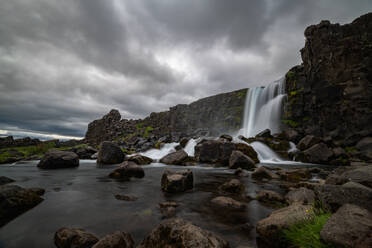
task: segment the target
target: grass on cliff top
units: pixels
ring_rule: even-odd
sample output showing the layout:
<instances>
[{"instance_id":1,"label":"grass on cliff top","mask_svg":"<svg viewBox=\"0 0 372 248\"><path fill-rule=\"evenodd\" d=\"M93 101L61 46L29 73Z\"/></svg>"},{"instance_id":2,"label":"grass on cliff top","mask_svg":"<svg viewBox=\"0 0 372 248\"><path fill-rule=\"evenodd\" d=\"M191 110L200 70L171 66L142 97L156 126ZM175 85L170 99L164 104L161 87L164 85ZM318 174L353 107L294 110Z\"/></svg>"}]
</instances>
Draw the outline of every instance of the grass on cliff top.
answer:
<instances>
[{"instance_id":1,"label":"grass on cliff top","mask_svg":"<svg viewBox=\"0 0 372 248\"><path fill-rule=\"evenodd\" d=\"M320 237L320 232L323 226L326 222L331 216L331 213L323 211L324 210L319 210L309 219L303 222L295 224L291 226L287 230L283 230L284 237L288 240L289 243L295 247L304 248L330 248L332 247L324 243L323 243Z\"/></svg>"}]
</instances>

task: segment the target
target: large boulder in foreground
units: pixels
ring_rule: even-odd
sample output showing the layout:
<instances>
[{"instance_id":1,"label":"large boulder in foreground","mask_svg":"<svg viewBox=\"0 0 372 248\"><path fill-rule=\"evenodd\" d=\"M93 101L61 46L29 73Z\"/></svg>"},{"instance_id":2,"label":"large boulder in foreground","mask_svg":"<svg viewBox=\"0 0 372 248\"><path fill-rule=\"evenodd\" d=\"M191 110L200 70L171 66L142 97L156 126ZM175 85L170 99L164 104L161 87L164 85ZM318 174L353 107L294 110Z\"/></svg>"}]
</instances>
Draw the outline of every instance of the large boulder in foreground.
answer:
<instances>
[{"instance_id":1,"label":"large boulder in foreground","mask_svg":"<svg viewBox=\"0 0 372 248\"><path fill-rule=\"evenodd\" d=\"M188 170L173 171L167 170L163 173L161 181L161 186L163 191L170 193L184 192L185 191L193 188L193 174L191 170L187 169Z\"/></svg>"},{"instance_id":2,"label":"large boulder in foreground","mask_svg":"<svg viewBox=\"0 0 372 248\"><path fill-rule=\"evenodd\" d=\"M89 248L91 247L98 242L98 238L92 234L89 233L82 229L68 228L61 228L55 233L54 238L54 242L57 248Z\"/></svg>"},{"instance_id":3,"label":"large boulder in foreground","mask_svg":"<svg viewBox=\"0 0 372 248\"><path fill-rule=\"evenodd\" d=\"M0 187L0 226L2 226L19 215L34 207L44 200L41 197L33 191L28 189L25 189L16 185L5 185Z\"/></svg>"},{"instance_id":4,"label":"large boulder in foreground","mask_svg":"<svg viewBox=\"0 0 372 248\"><path fill-rule=\"evenodd\" d=\"M330 244L334 247L358 247L363 248L372 247L372 214L367 210L354 205L349 204L345 204L334 214L331 217L324 225L320 233L321 238L325 241Z\"/></svg>"},{"instance_id":5,"label":"large boulder in foreground","mask_svg":"<svg viewBox=\"0 0 372 248\"><path fill-rule=\"evenodd\" d=\"M372 205L372 189L369 188L357 183L351 182L342 185L331 185L327 184L318 186L314 188L315 194L316 192L317 197L321 202L323 206L334 212L339 208L345 204L349 203L350 204L356 205L363 208L370 209Z\"/></svg>"},{"instance_id":6,"label":"large boulder in foreground","mask_svg":"<svg viewBox=\"0 0 372 248\"><path fill-rule=\"evenodd\" d=\"M178 218L168 220L158 225L142 242L137 248L145 248L149 247L156 248L169 248L173 247L192 248L228 248L230 247L227 241L226 241L214 234L190 223Z\"/></svg>"},{"instance_id":7,"label":"large boulder in foreground","mask_svg":"<svg viewBox=\"0 0 372 248\"><path fill-rule=\"evenodd\" d=\"M256 231L259 236L257 239L258 243L260 244L259 247L269 247L273 248L280 247L288 247L283 244L282 235L282 230L289 228L293 224L303 221L309 217L312 213L312 206L308 205L294 204L287 207L277 210L273 212L266 218L259 221L256 225Z\"/></svg>"},{"instance_id":8,"label":"large boulder in foreground","mask_svg":"<svg viewBox=\"0 0 372 248\"><path fill-rule=\"evenodd\" d=\"M125 156L119 146L114 143L107 141L105 141L100 144L100 148L98 153L97 162L97 163L104 164L118 164L124 161Z\"/></svg>"},{"instance_id":9,"label":"large boulder in foreground","mask_svg":"<svg viewBox=\"0 0 372 248\"><path fill-rule=\"evenodd\" d=\"M38 167L42 169L52 169L69 168L78 167L79 165L79 159L78 155L72 152L55 150L49 150L40 161L37 166Z\"/></svg>"},{"instance_id":10,"label":"large boulder in foreground","mask_svg":"<svg viewBox=\"0 0 372 248\"><path fill-rule=\"evenodd\" d=\"M241 152L239 151L233 151L230 157L229 162L229 168L231 169L235 169L240 168L248 170L253 170L255 167L255 163L252 159Z\"/></svg>"},{"instance_id":11,"label":"large boulder in foreground","mask_svg":"<svg viewBox=\"0 0 372 248\"><path fill-rule=\"evenodd\" d=\"M132 178L130 177L142 178L145 176L144 169L135 163L131 161L124 161L119 167L109 174L110 179L111 178L118 179L122 179L126 180Z\"/></svg>"},{"instance_id":12,"label":"large boulder in foreground","mask_svg":"<svg viewBox=\"0 0 372 248\"><path fill-rule=\"evenodd\" d=\"M182 149L168 154L159 160L161 161L159 162L169 165L183 165L183 164L187 159L188 158L188 154Z\"/></svg>"},{"instance_id":13,"label":"large boulder in foreground","mask_svg":"<svg viewBox=\"0 0 372 248\"><path fill-rule=\"evenodd\" d=\"M111 234L107 235L98 241L92 248L134 248L134 243L133 239L129 233L123 232L118 231Z\"/></svg>"}]
</instances>

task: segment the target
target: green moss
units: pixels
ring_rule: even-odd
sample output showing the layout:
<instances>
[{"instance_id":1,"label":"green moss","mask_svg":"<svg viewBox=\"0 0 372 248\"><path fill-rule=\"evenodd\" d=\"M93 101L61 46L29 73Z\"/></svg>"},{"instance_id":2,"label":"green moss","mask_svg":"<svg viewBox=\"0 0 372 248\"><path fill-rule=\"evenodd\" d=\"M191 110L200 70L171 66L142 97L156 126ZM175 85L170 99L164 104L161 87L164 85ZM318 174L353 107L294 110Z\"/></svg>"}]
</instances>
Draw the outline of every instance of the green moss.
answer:
<instances>
[{"instance_id":1,"label":"green moss","mask_svg":"<svg viewBox=\"0 0 372 248\"><path fill-rule=\"evenodd\" d=\"M153 146L157 149L160 149L162 144L164 144L162 142L158 142Z\"/></svg>"},{"instance_id":2,"label":"green moss","mask_svg":"<svg viewBox=\"0 0 372 248\"><path fill-rule=\"evenodd\" d=\"M15 150L24 154L26 157L32 155L41 155L43 154L50 149L55 148L55 146L56 146L54 142L48 142L46 143L42 143L37 145L31 146L18 147L4 148L0 149L3 151L9 150L10 149Z\"/></svg>"},{"instance_id":3,"label":"green moss","mask_svg":"<svg viewBox=\"0 0 372 248\"><path fill-rule=\"evenodd\" d=\"M355 147L354 147L345 147L345 151L348 153L358 152L357 151Z\"/></svg>"},{"instance_id":4,"label":"green moss","mask_svg":"<svg viewBox=\"0 0 372 248\"><path fill-rule=\"evenodd\" d=\"M8 152L3 152L5 153L1 153L0 156L0 163L5 163L11 156L12 155Z\"/></svg>"},{"instance_id":5,"label":"green moss","mask_svg":"<svg viewBox=\"0 0 372 248\"><path fill-rule=\"evenodd\" d=\"M138 123L136 126L137 129L142 129L143 127L143 123Z\"/></svg>"},{"instance_id":6,"label":"green moss","mask_svg":"<svg viewBox=\"0 0 372 248\"><path fill-rule=\"evenodd\" d=\"M317 210L319 211L313 213L311 217L307 220L290 226L287 230L283 230L284 236L289 243L295 247L306 248L329 248L332 247L327 244L323 243L320 237L320 232L323 226L326 222L331 216L331 213L326 212L321 210Z\"/></svg>"},{"instance_id":7,"label":"green moss","mask_svg":"<svg viewBox=\"0 0 372 248\"><path fill-rule=\"evenodd\" d=\"M246 92L248 92L246 90L242 90L238 92L237 95L238 98L242 98L246 96Z\"/></svg>"},{"instance_id":8,"label":"green moss","mask_svg":"<svg viewBox=\"0 0 372 248\"><path fill-rule=\"evenodd\" d=\"M299 123L295 121L288 119L286 120L282 120L283 122L284 123L290 126L290 127L294 127L292 128L299 126Z\"/></svg>"},{"instance_id":9,"label":"green moss","mask_svg":"<svg viewBox=\"0 0 372 248\"><path fill-rule=\"evenodd\" d=\"M143 136L145 138L146 138L150 135L148 134L153 131L153 127L149 126L147 126L144 131Z\"/></svg>"}]
</instances>

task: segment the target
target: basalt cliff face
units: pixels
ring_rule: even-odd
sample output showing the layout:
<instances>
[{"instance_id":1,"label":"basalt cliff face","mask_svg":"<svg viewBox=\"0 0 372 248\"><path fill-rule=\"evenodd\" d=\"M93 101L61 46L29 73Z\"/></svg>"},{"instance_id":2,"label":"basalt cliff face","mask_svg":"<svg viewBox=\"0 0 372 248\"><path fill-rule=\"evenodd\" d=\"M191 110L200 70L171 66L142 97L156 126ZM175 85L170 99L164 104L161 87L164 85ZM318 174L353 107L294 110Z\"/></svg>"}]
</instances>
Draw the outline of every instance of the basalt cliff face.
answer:
<instances>
[{"instance_id":1,"label":"basalt cliff face","mask_svg":"<svg viewBox=\"0 0 372 248\"><path fill-rule=\"evenodd\" d=\"M132 134L136 133L144 137L153 136L157 138L167 136L173 140L177 140L181 137L191 137L195 135L217 135L226 132L231 132L238 131L241 126L247 88L236 91L217 95L201 99L190 104L180 104L173 107L168 111L152 113L144 119L134 120L121 119L120 113L116 110L112 110L101 119L89 123L85 138L88 143L97 144L105 140L112 140L121 141L130 139Z\"/></svg>"},{"instance_id":2,"label":"basalt cliff face","mask_svg":"<svg viewBox=\"0 0 372 248\"><path fill-rule=\"evenodd\" d=\"M305 30L306 43L301 52L303 64L292 68L286 75L286 89L288 96L288 100L285 106L284 122L299 132L302 136L309 134L321 137L329 137L340 146L353 146L364 137L371 136L372 130L372 12L356 19L350 24L343 25L332 24L328 21L323 21L319 24L310 26Z\"/></svg>"}]
</instances>

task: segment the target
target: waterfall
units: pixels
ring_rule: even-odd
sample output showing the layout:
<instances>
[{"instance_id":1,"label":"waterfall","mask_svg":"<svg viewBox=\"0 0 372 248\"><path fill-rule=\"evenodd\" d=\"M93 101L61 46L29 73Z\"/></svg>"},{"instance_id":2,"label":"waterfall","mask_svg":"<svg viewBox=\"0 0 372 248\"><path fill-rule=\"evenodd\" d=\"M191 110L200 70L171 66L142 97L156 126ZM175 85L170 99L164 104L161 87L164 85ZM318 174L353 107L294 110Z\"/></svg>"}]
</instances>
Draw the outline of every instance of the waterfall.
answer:
<instances>
[{"instance_id":1,"label":"waterfall","mask_svg":"<svg viewBox=\"0 0 372 248\"><path fill-rule=\"evenodd\" d=\"M260 132L266 129L270 129L273 134L281 131L281 124L282 104L283 100L286 96L285 89L285 80L283 77L282 79L275 81L272 83L265 87L259 87L248 89L245 105L244 114L244 119L243 128L240 133L241 134L246 137L253 137Z\"/></svg>"}]
</instances>

